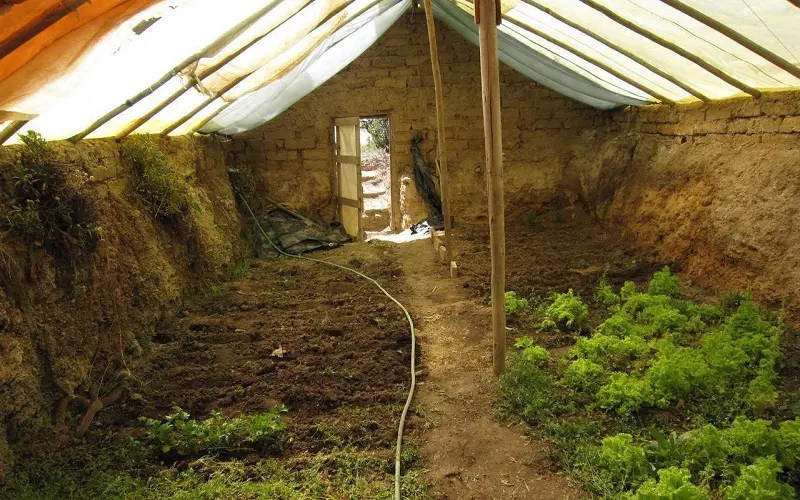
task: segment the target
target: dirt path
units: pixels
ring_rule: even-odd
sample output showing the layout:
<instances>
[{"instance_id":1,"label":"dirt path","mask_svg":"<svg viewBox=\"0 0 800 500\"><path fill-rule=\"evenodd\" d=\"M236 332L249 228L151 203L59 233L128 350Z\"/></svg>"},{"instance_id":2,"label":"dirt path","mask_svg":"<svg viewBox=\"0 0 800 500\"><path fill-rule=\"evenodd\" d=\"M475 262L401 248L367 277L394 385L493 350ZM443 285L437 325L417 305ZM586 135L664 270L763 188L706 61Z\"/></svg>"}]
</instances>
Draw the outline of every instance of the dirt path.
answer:
<instances>
[{"instance_id":1,"label":"dirt path","mask_svg":"<svg viewBox=\"0 0 800 500\"><path fill-rule=\"evenodd\" d=\"M490 310L468 294L463 285L463 280L446 277L445 268L435 262L429 240L421 240L397 246L398 258L405 271L404 301L416 319L418 340L421 350L421 368L427 373L420 380L417 401L423 418L422 451L436 492L446 499L553 499L578 498L580 494L569 486L566 479L551 471L541 443L528 440L520 429L506 427L492 416L492 397L495 381L491 374Z\"/></svg>"}]
</instances>

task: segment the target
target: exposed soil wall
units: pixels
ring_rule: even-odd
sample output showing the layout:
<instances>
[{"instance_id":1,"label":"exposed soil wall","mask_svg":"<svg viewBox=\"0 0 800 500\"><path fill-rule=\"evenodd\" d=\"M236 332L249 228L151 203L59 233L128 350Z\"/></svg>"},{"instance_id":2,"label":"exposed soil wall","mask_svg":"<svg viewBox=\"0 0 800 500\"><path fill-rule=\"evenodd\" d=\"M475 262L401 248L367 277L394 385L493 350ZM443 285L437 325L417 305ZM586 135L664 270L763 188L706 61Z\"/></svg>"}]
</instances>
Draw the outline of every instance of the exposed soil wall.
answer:
<instances>
[{"instance_id":1,"label":"exposed soil wall","mask_svg":"<svg viewBox=\"0 0 800 500\"><path fill-rule=\"evenodd\" d=\"M241 168L250 168L264 179L266 187L273 197L301 211L330 220L335 216L333 173L333 118L349 116L389 115L391 129L393 228L401 228L426 217L427 212L413 185L410 145L413 134L420 132L426 137L421 146L429 161L435 158L436 133L434 91L424 13L412 11L401 19L374 45L344 70L268 124L236 137L242 141L233 144L234 163ZM560 192L563 173L569 162L571 145L582 142L580 134L603 121L601 113L540 86L505 65L501 65L501 85L507 202L507 211L513 215L523 213L550 200ZM479 54L479 49L441 23L437 23L446 113L446 132L453 212L459 219L473 219L487 215Z\"/></svg>"},{"instance_id":2,"label":"exposed soil wall","mask_svg":"<svg viewBox=\"0 0 800 500\"><path fill-rule=\"evenodd\" d=\"M242 256L239 216L228 178L226 152L216 140L182 138L159 141L159 146L187 177L191 206L180 220L167 221L156 219L133 192L129 168L120 156L119 146L112 140L83 141L76 145L64 142L50 144L78 171L82 171L95 202L96 215L102 235L96 247L66 262L42 248L30 247L7 231L0 241L2 261L0 300L0 478L12 459L5 448L6 430L12 439L27 428L49 424L55 402L67 394L89 395L92 385L106 393L118 372L147 349L156 323L179 310L181 301L187 293L199 291L234 259ZM19 147L0 148L2 189L0 200L7 211L13 187L12 166ZM76 402L71 408L76 415L84 413Z\"/></svg>"},{"instance_id":3,"label":"exposed soil wall","mask_svg":"<svg viewBox=\"0 0 800 500\"><path fill-rule=\"evenodd\" d=\"M796 308L800 294L800 128L800 92L785 92L765 96L760 99L733 99L707 105L655 106L622 110L609 114L614 122L598 133L598 141L587 154L589 161L575 164L584 197L594 206L599 219L624 231L631 242L656 252L660 258L682 262L686 273L698 282L719 290L744 288L751 284L760 297L776 301L789 293Z\"/></svg>"}]
</instances>

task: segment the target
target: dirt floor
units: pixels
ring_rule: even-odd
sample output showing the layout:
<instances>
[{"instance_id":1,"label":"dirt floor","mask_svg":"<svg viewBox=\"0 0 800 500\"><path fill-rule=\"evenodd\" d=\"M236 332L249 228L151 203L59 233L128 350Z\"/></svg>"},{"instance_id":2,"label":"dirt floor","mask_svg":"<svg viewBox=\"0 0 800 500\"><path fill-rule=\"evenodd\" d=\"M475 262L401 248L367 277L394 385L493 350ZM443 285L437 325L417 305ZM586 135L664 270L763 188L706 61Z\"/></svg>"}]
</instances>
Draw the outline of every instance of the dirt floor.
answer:
<instances>
[{"instance_id":1,"label":"dirt floor","mask_svg":"<svg viewBox=\"0 0 800 500\"><path fill-rule=\"evenodd\" d=\"M399 245L397 253L405 272L405 298L418 321L418 338L423 352L422 363L426 377L422 379L418 400L422 417L422 450L434 489L444 499L567 499L587 496L556 471L549 459L545 444L526 436L524 428L501 422L493 416L496 379L492 376L490 308L487 302L491 274L487 224L455 228L456 251L461 277L454 280L446 277L446 268L436 262L430 242L426 240ZM626 280L645 282L662 264L643 260L625 250L623 242L596 224L583 217L550 213L525 221L511 221L507 227L507 290L517 291L521 296L542 295L571 288L586 299L590 299L603 272L614 283ZM558 345L575 340L559 338L540 339ZM509 325L509 344L518 333L512 321Z\"/></svg>"},{"instance_id":2,"label":"dirt floor","mask_svg":"<svg viewBox=\"0 0 800 500\"><path fill-rule=\"evenodd\" d=\"M350 274L308 262L284 259L253 261L248 275L217 287L179 313L177 319L159 327L143 363L134 370L138 378L146 382L140 389L141 398L104 412L100 420L124 425L143 415L162 418L176 405L200 417L214 410L230 415L267 410L280 402L288 407L289 453L352 444L390 458L400 411L408 389L409 331L401 312L370 284ZM483 299L489 287L490 263L485 225L456 228L456 253L462 276L451 280L445 267L436 262L429 239L400 244L372 241L314 254L318 257L354 267L384 283L409 309L416 322L419 350L419 390L407 428L407 442L419 444L434 497L449 499L529 498L556 499L584 497L549 461L545 444L525 435L524 428L499 421L493 414L496 380L491 374L490 308ZM604 271L612 282L645 281L660 264L639 261L613 236L591 222L553 215L508 226L508 288L526 296L571 288L588 299ZM515 335L514 325L510 323L509 343Z\"/></svg>"},{"instance_id":3,"label":"dirt floor","mask_svg":"<svg viewBox=\"0 0 800 500\"><path fill-rule=\"evenodd\" d=\"M135 374L144 384L138 388L140 398L102 411L98 420L125 427L142 415L162 418L176 405L199 417L216 410L229 415L266 410L281 402L289 408L286 415L290 436L284 450L290 454L333 446L353 445L391 459L397 422L408 389L410 337L406 322L398 308L366 282L343 271L292 259L251 261L247 275L211 289L169 323L161 325ZM317 253L313 256L349 265L381 281L408 307L417 325L419 387L407 428L406 443L419 446L434 499L562 499L586 497L549 460L546 444L526 434L526 428L498 420L494 415L496 380L492 375L490 309L484 297L489 288L490 266L487 226L477 225L455 228L456 254L462 276L451 280L445 267L437 262L429 239L397 244L374 241ZM646 281L661 264L625 251L624 242L589 220L554 213L523 221L510 221L507 231L508 288L523 296L542 295L571 288L591 304L595 284L604 273L611 282ZM541 339L560 346L575 340L571 337ZM508 341L523 333L510 321Z\"/></svg>"},{"instance_id":4,"label":"dirt floor","mask_svg":"<svg viewBox=\"0 0 800 500\"><path fill-rule=\"evenodd\" d=\"M225 415L266 411L278 404L285 404L291 452L317 449L322 446L354 444L367 449L392 448L395 435L395 422L406 396L409 376L410 333L403 314L370 284L352 274L315 263L291 259L252 261L250 275L215 288L179 314L179 319L159 327L144 363L134 369L138 379L146 381L140 390L140 398L113 411L110 407L103 417L122 423L135 421L139 415L162 418L176 405L202 418L215 409ZM393 251L383 243L353 245L314 255L358 268L391 288L400 284L402 270L394 264Z\"/></svg>"}]
</instances>

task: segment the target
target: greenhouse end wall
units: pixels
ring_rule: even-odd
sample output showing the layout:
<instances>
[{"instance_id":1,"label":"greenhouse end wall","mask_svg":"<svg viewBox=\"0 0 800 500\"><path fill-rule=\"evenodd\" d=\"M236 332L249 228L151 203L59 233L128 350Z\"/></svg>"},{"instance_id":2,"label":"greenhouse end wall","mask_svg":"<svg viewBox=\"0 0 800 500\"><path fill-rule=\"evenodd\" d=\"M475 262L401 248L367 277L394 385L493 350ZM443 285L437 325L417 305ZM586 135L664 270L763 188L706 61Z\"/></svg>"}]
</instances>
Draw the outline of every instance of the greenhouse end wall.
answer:
<instances>
[{"instance_id":1,"label":"greenhouse end wall","mask_svg":"<svg viewBox=\"0 0 800 500\"><path fill-rule=\"evenodd\" d=\"M411 138L419 131L425 138L421 145L427 161L434 161L436 145L436 115L433 83L425 18L421 13L412 11L404 16L374 45L344 70L272 121L255 130L236 136L233 146L234 163L262 174L272 196L299 210L330 220L336 215L333 194L333 148L332 127L333 117L389 115L392 129L393 227L399 229L425 218L428 212L416 193L411 174ZM541 86L506 66L501 64L501 84L507 206L510 214L520 214L535 209L558 195L563 174L569 163L571 146L583 141L581 133L605 122L602 113ZM473 220L486 216L485 162L479 49L441 23L437 22L440 57L444 85L445 121L453 213L459 220Z\"/></svg>"},{"instance_id":2,"label":"greenhouse end wall","mask_svg":"<svg viewBox=\"0 0 800 500\"><path fill-rule=\"evenodd\" d=\"M541 210L544 205L558 208L575 199L605 224L623 230L630 241L666 259L683 262L688 275L715 289L743 288L751 284L761 295L777 301L786 293L800 293L800 238L790 228L800 226L797 208L800 197L800 92L766 94L760 99L742 98L674 106L645 106L602 113L560 95L501 65L501 88L507 220ZM435 103L424 17L410 12L391 28L374 46L335 77L264 126L236 137L231 145L234 164L258 174L273 197L301 211L330 220L334 218L332 119L343 116L386 114L392 119L393 225L397 230L425 217L427 211L416 194L411 175L410 141L414 133L423 133L422 151L430 162L435 156ZM457 222L484 220L487 214L484 148L478 49L441 23L437 23L444 88L447 139L453 213Z\"/></svg>"}]
</instances>

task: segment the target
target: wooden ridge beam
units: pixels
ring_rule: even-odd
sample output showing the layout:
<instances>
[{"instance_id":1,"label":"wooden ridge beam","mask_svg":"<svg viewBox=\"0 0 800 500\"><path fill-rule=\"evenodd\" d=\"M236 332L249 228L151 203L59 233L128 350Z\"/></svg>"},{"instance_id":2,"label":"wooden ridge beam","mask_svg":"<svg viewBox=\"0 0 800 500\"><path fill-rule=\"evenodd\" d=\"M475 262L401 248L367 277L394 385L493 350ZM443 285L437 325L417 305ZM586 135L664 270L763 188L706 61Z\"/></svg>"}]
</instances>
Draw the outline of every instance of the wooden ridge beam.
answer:
<instances>
[{"instance_id":1,"label":"wooden ridge beam","mask_svg":"<svg viewBox=\"0 0 800 500\"><path fill-rule=\"evenodd\" d=\"M739 44L795 77L800 79L800 68L792 63L748 38L726 25L716 20L696 9L678 0L660 0L664 3L684 14L702 23L712 29L726 36L735 42Z\"/></svg>"},{"instance_id":2,"label":"wooden ridge beam","mask_svg":"<svg viewBox=\"0 0 800 500\"><path fill-rule=\"evenodd\" d=\"M437 42L435 20L432 10L431 0L424 0L424 5L430 54L434 84L437 126L437 148L439 160L439 173L442 207L442 215L444 220L446 259L448 266L453 260L453 244L450 213L449 206L450 194L447 163L445 126L444 117L445 113L441 70L439 63L438 44Z\"/></svg>"},{"instance_id":3,"label":"wooden ridge beam","mask_svg":"<svg viewBox=\"0 0 800 500\"><path fill-rule=\"evenodd\" d=\"M244 74L228 83L221 89L210 96L204 101L188 113L171 124L158 134L163 137L168 135L173 131L188 121L218 98L222 97L240 83L260 69L259 67L251 72ZM333 33L334 34L343 28L353 20L360 16L365 12L384 0L374 0L351 16L336 29ZM323 40L321 40L290 65L289 69L294 67L306 58ZM286 70L271 77L260 85L259 89L280 77ZM317 26L315 30L330 20L330 16ZM228 102L227 107L238 99L238 98ZM212 117L217 115L221 110L220 108ZM204 125L211 119L207 117L207 121L201 125ZM196 125L192 130L198 129Z\"/></svg>"},{"instance_id":4,"label":"wooden ridge beam","mask_svg":"<svg viewBox=\"0 0 800 500\"><path fill-rule=\"evenodd\" d=\"M281 0L274 0L265 7L259 10L223 34L201 50L182 61L150 86L129 99L94 122L88 128L68 140L75 142L84 138L100 127L154 92L180 73L210 52L216 50L221 43L228 43L239 34L244 31L279 4Z\"/></svg>"},{"instance_id":5,"label":"wooden ridge beam","mask_svg":"<svg viewBox=\"0 0 800 500\"><path fill-rule=\"evenodd\" d=\"M694 54L673 42L669 41L636 23L629 20L613 11L613 10L593 0L577 0L604 15L610 19L651 41L668 49L693 63L727 83L755 97L761 97L761 92L728 74Z\"/></svg>"},{"instance_id":6,"label":"wooden ridge beam","mask_svg":"<svg viewBox=\"0 0 800 500\"><path fill-rule=\"evenodd\" d=\"M600 68L641 91L654 97L663 102L674 104L675 101L623 73L602 61L574 47L523 22L506 15L502 18L522 28L527 31L556 45L578 57Z\"/></svg>"},{"instance_id":7,"label":"wooden ridge beam","mask_svg":"<svg viewBox=\"0 0 800 500\"><path fill-rule=\"evenodd\" d=\"M682 89L701 100L709 103L712 99L706 96L701 92L674 76L668 73L657 66L622 46L614 42L579 24L543 5L538 0L521 0L526 4L543 12L563 23L575 29L614 50Z\"/></svg>"}]
</instances>

